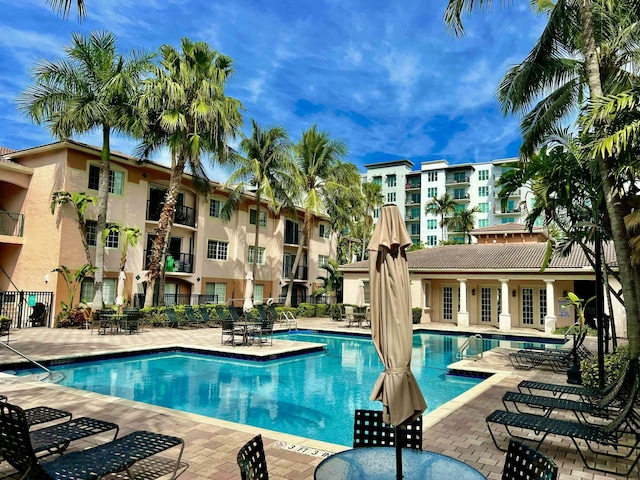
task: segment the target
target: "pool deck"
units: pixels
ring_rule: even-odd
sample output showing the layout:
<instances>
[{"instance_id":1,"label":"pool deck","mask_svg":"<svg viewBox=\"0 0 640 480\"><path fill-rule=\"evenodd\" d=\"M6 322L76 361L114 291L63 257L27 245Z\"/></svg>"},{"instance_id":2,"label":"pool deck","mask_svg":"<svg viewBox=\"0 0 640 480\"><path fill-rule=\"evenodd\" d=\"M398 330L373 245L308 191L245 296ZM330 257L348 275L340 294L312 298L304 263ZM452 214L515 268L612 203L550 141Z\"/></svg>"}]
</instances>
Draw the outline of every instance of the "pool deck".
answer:
<instances>
[{"instance_id":1,"label":"pool deck","mask_svg":"<svg viewBox=\"0 0 640 480\"><path fill-rule=\"evenodd\" d=\"M0 393L24 408L45 405L70 410L77 416L91 416L120 424L120 436L133 430L143 429L181 436L186 442L183 459L190 466L179 478L187 480L214 479L218 480L241 479L235 457L243 444L259 432L263 436L270 478L274 480L312 480L315 467L328 452L341 451L346 447L140 403L0 373ZM513 369L507 355L508 349L498 348L477 361L465 360L455 364L455 369L493 372L491 378L436 410L425 414L423 435L424 449L442 453L458 459L481 471L489 479L500 479L505 455L494 446L483 419L492 411L502 407L501 396L508 390L514 390L521 379L533 379L554 383L566 383L566 377L543 368L526 371ZM21 330L12 330L9 345L36 360L44 360L162 348L179 347L255 357L267 357L307 348L299 343L275 339L272 346L220 346L220 328L180 329L151 328L138 335L98 335L90 330L29 328ZM565 438L549 436L540 449L558 463L561 480L593 480L621 477L586 469L570 441ZM298 328L347 333L369 333L369 328L347 327L343 322L333 322L329 319L298 319ZM463 329L443 324L417 324L416 329L478 333L502 333L491 326ZM0 367L19 362L18 356L6 349L0 349ZM0 466L0 478L14 478L11 468L4 461ZM531 336L546 336L528 329L514 329L509 334ZM626 470L626 460L606 465ZM90 442L77 442L70 450L88 447ZM508 437L504 433L499 439L507 443ZM631 476L638 478L638 466Z\"/></svg>"}]
</instances>

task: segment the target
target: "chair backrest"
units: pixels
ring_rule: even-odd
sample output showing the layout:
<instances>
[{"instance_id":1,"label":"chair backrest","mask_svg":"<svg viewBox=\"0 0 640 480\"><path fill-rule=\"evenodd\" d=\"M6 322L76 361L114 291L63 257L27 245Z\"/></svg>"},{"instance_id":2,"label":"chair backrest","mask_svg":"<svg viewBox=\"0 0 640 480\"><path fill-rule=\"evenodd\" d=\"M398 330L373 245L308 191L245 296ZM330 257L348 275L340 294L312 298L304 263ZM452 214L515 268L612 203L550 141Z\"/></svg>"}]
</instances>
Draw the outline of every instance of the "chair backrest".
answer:
<instances>
[{"instance_id":1,"label":"chair backrest","mask_svg":"<svg viewBox=\"0 0 640 480\"><path fill-rule=\"evenodd\" d=\"M229 308L228 309L232 319L235 321L237 321L241 320L241 318L237 308L233 306L229 306Z\"/></svg>"},{"instance_id":2,"label":"chair backrest","mask_svg":"<svg viewBox=\"0 0 640 480\"><path fill-rule=\"evenodd\" d=\"M269 319L267 314L265 310L263 305L256 305L256 308L260 317L260 319L264 322L268 320Z\"/></svg>"},{"instance_id":3,"label":"chair backrest","mask_svg":"<svg viewBox=\"0 0 640 480\"><path fill-rule=\"evenodd\" d=\"M12 321L9 319L4 319L0 321L0 336L7 336L9 335Z\"/></svg>"},{"instance_id":4,"label":"chair backrest","mask_svg":"<svg viewBox=\"0 0 640 480\"><path fill-rule=\"evenodd\" d=\"M274 305L268 305L268 312L270 316L271 314L272 320L276 321L278 317L278 314Z\"/></svg>"},{"instance_id":5,"label":"chair backrest","mask_svg":"<svg viewBox=\"0 0 640 480\"><path fill-rule=\"evenodd\" d=\"M208 308L203 305L198 308L198 312L201 317L205 323L210 323L211 321L208 310L206 309Z\"/></svg>"},{"instance_id":6,"label":"chair backrest","mask_svg":"<svg viewBox=\"0 0 640 480\"><path fill-rule=\"evenodd\" d=\"M46 306L42 303L37 302L32 308L33 308L31 315L28 317L31 319L39 319L43 317L46 313Z\"/></svg>"},{"instance_id":7,"label":"chair backrest","mask_svg":"<svg viewBox=\"0 0 640 480\"><path fill-rule=\"evenodd\" d=\"M230 318L228 314L225 312L224 307L220 305L216 305L215 307L215 311L220 321L222 321L226 320Z\"/></svg>"},{"instance_id":8,"label":"chair backrest","mask_svg":"<svg viewBox=\"0 0 640 480\"><path fill-rule=\"evenodd\" d=\"M396 442L395 435L395 427L384 422L381 411L373 410L356 410L354 422L354 435L353 448L377 446L395 446ZM401 447L422 450L422 416L420 416L411 423L400 427L401 438L399 439Z\"/></svg>"},{"instance_id":9,"label":"chair backrest","mask_svg":"<svg viewBox=\"0 0 640 480\"><path fill-rule=\"evenodd\" d=\"M502 475L502 480L556 480L558 477L558 467L552 460L532 447L523 444L517 440L511 439L509 443Z\"/></svg>"},{"instance_id":10,"label":"chair backrest","mask_svg":"<svg viewBox=\"0 0 640 480\"><path fill-rule=\"evenodd\" d=\"M354 310L352 306L346 306L344 307L345 313L345 318L353 320L354 318Z\"/></svg>"},{"instance_id":11,"label":"chair backrest","mask_svg":"<svg viewBox=\"0 0 640 480\"><path fill-rule=\"evenodd\" d=\"M52 478L40 467L32 445L26 416L23 410L19 407L6 402L0 402L0 457L8 461L10 465L20 472L23 478L27 477L31 479L48 479Z\"/></svg>"},{"instance_id":12,"label":"chair backrest","mask_svg":"<svg viewBox=\"0 0 640 480\"><path fill-rule=\"evenodd\" d=\"M237 454L237 462L240 468L241 476L242 480L268 480L268 474L266 458L264 451L261 435L259 434L244 445Z\"/></svg>"}]
</instances>

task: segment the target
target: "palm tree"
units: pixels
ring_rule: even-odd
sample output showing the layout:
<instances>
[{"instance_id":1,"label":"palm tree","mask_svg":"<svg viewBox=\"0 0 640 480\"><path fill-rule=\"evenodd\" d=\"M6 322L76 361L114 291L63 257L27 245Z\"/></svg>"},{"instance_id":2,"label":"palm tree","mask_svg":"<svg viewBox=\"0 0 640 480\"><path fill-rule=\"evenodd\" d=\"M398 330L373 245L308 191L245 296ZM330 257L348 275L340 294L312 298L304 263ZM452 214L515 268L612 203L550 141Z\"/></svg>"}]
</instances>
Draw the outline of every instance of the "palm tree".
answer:
<instances>
[{"instance_id":1,"label":"palm tree","mask_svg":"<svg viewBox=\"0 0 640 480\"><path fill-rule=\"evenodd\" d=\"M65 48L67 59L56 62L42 61L36 65L33 76L35 84L22 93L18 100L19 108L36 124L46 124L52 135L61 139L68 138L74 134L81 134L100 129L103 141L101 155L98 194L98 208L97 231L102 232L106 227L106 222L109 184L110 136L112 132L127 133L134 117L133 107L140 80L150 67L151 55L134 52L128 59L116 53L116 40L113 34L105 32L92 32L88 38L74 32L71 45ZM97 235L96 246L93 307L99 309L102 305L102 288L104 264L104 249L101 235Z\"/></svg>"},{"instance_id":2,"label":"palm tree","mask_svg":"<svg viewBox=\"0 0 640 480\"><path fill-rule=\"evenodd\" d=\"M116 223L108 226L103 232L103 243L110 233L116 233L121 237L123 237L121 258L120 263L118 281L116 290L117 294L116 303L118 305L122 305L122 296L124 288L124 282L126 278L125 271L128 252L129 247L135 247L142 236L142 232L140 228L136 227L126 227L121 224Z\"/></svg>"},{"instance_id":3,"label":"palm tree","mask_svg":"<svg viewBox=\"0 0 640 480\"><path fill-rule=\"evenodd\" d=\"M333 186L342 185L346 188L352 188L361 182L359 176L354 174L354 169L347 164L340 162L340 159L347 154L347 146L341 140L331 140L329 132L320 132L315 125L304 132L301 140L295 147L296 161L299 173L297 177L304 210L304 221L302 233L292 268L290 281L285 301L285 306L291 306L291 298L299 264L302 258L303 251L310 237L315 217L326 212L326 199Z\"/></svg>"},{"instance_id":4,"label":"palm tree","mask_svg":"<svg viewBox=\"0 0 640 480\"><path fill-rule=\"evenodd\" d=\"M145 82L140 103L141 109L145 112L137 126L142 142L138 149L139 156L145 157L155 150L167 145L171 155L171 177L163 208L156 231L157 235L151 250L145 300L145 306L152 306L155 286L164 271L166 253L172 228L176 202L184 171L188 167L198 190L209 192L209 185L202 161L203 156L210 155L223 162L228 156L228 139L234 138L242 122L240 111L243 107L239 101L225 95L225 84L233 73L232 59L215 51L205 42L193 42L187 38L182 38L180 53L171 45L163 45L160 50L162 58L160 65L153 70L153 76ZM163 301L163 294L158 298Z\"/></svg>"},{"instance_id":5,"label":"palm tree","mask_svg":"<svg viewBox=\"0 0 640 480\"><path fill-rule=\"evenodd\" d=\"M471 238L470 231L473 230L475 223L474 214L480 212L479 206L475 206L470 209L463 209L455 211L450 223L450 225L455 231L464 233L464 237L468 239L468 243L471 244Z\"/></svg>"},{"instance_id":6,"label":"palm tree","mask_svg":"<svg viewBox=\"0 0 640 480\"><path fill-rule=\"evenodd\" d=\"M532 67L516 82L512 82L513 93L505 98L526 100L521 105L515 104L507 109L527 110L531 100L548 89L557 90L574 77L562 73L562 61L557 58L558 52L577 53L581 63L579 80L582 90L567 103L576 111L584 107L582 102L586 97L593 105L606 93L613 93L628 86L629 72L634 72L637 67L638 16L640 12L640 0L623 0L616 2L584 0L561 0L545 3L550 20L537 45L528 58L547 58L548 63L538 65L544 66L543 71ZM620 157L613 155L607 149L590 152L595 163L593 167L599 174L622 284L630 348L629 357L633 359L640 357L640 272L633 267L630 236L623 221L631 208L618 174L621 167L618 163ZM474 6L487 7L491 2L487 0L449 0L445 13L445 21L459 34L463 33L461 18L463 12L472 10ZM544 122L532 117L522 125L525 134L546 123L550 127L563 119L561 95L555 95L555 107L548 110L546 116L540 117ZM594 121L592 133L597 137L601 137L611 119L602 118Z\"/></svg>"},{"instance_id":7,"label":"palm tree","mask_svg":"<svg viewBox=\"0 0 640 480\"><path fill-rule=\"evenodd\" d=\"M448 225L448 219L447 217L454 213L457 203L447 192L439 198L435 197L425 205L425 214L433 214L440 217L440 224L442 231L442 241L445 241L445 229Z\"/></svg>"},{"instance_id":8,"label":"palm tree","mask_svg":"<svg viewBox=\"0 0 640 480\"><path fill-rule=\"evenodd\" d=\"M252 118L252 133L250 137L243 135L238 149L245 155L233 155L229 157L229 164L237 168L226 181L227 186L235 185L221 210L221 217L228 221L242 200L248 187L254 192L256 199L256 225L254 245L253 280L257 280L257 274L259 239L262 208L263 199L270 202L270 206L276 213L280 208L281 203L292 210L294 204L293 199L296 185L291 147L287 134L283 127L277 126L266 129L261 128Z\"/></svg>"},{"instance_id":9,"label":"palm tree","mask_svg":"<svg viewBox=\"0 0 640 480\"><path fill-rule=\"evenodd\" d=\"M86 233L86 224L85 215L88 205L97 203L97 198L95 197L88 196L84 193L79 193L75 192L71 193L64 191L57 191L52 194L52 200L50 205L52 216L55 212L56 206L62 206L69 203L74 209L83 247L84 249L88 265L93 266Z\"/></svg>"},{"instance_id":10,"label":"palm tree","mask_svg":"<svg viewBox=\"0 0 640 480\"><path fill-rule=\"evenodd\" d=\"M336 260L330 259L326 264L319 267L327 271L327 276L318 276L316 279L323 284L312 293L317 296L326 295L333 296L337 299L342 289L342 284L343 272L339 270L339 264Z\"/></svg>"},{"instance_id":11,"label":"palm tree","mask_svg":"<svg viewBox=\"0 0 640 480\"><path fill-rule=\"evenodd\" d=\"M365 260L365 251L367 248L367 238L370 234L373 223L373 213L375 209L383 205L384 201L381 185L374 182L366 182L362 184L362 191L364 199L364 223L362 243L361 261Z\"/></svg>"},{"instance_id":12,"label":"palm tree","mask_svg":"<svg viewBox=\"0 0 640 480\"><path fill-rule=\"evenodd\" d=\"M74 3L74 0L47 0L47 3L51 5L53 9L56 13L61 14L65 18L67 18L70 12L72 4ZM86 11L85 4L84 0L75 0L77 7L78 15L80 20L86 17Z\"/></svg>"}]
</instances>

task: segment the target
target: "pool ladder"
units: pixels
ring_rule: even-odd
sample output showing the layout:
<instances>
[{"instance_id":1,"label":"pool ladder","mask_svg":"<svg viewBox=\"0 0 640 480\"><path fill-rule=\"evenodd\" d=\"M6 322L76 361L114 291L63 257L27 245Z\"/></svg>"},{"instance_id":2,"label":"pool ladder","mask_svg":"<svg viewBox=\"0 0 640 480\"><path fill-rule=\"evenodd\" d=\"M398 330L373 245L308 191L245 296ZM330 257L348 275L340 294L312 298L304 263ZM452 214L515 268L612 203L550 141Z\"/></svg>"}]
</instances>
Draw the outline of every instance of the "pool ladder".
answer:
<instances>
[{"instance_id":1,"label":"pool ladder","mask_svg":"<svg viewBox=\"0 0 640 480\"><path fill-rule=\"evenodd\" d=\"M483 358L483 338L480 334L476 334L470 336L458 349L456 356L457 359L460 360L471 358L475 361ZM469 354L470 347L473 347L474 354Z\"/></svg>"},{"instance_id":2,"label":"pool ladder","mask_svg":"<svg viewBox=\"0 0 640 480\"><path fill-rule=\"evenodd\" d=\"M4 342L0 342L4 346L13 352L17 354L36 366L44 370L46 374L41 378L38 379L41 381L47 381L53 383L58 383L66 378L63 372L53 372L49 369L43 365L17 350Z\"/></svg>"}]
</instances>

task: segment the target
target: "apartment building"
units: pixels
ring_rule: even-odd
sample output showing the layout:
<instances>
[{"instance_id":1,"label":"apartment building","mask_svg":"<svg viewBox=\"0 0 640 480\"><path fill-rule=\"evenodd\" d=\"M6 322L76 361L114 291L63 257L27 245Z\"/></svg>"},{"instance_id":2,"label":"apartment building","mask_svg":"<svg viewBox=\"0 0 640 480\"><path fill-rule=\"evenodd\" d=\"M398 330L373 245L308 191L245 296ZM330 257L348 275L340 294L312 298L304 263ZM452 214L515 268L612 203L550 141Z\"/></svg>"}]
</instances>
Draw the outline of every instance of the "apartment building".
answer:
<instances>
[{"instance_id":1,"label":"apartment building","mask_svg":"<svg viewBox=\"0 0 640 480\"><path fill-rule=\"evenodd\" d=\"M363 177L366 181L378 183L382 188L384 202L398 205L404 217L408 231L415 244L421 242L427 246L434 246L445 240L465 242L464 233L444 230L440 227L441 218L432 213L425 213L425 207L434 197L439 198L448 193L457 203L456 209L470 209L477 206L480 211L474 215L475 219L474 228L485 228L494 225L513 223L524 223L526 216L525 206L531 208L533 200L528 187L522 187L512 194L504 206L498 196L501 188L498 184L501 175L510 168L509 164L518 159L510 158L481 163L470 163L450 165L446 160L422 162L419 170L414 169L414 163L406 159L369 164L365 165L366 173ZM374 219L378 214L377 209L374 213Z\"/></svg>"},{"instance_id":2,"label":"apartment building","mask_svg":"<svg viewBox=\"0 0 640 480\"><path fill-rule=\"evenodd\" d=\"M165 298L167 303L227 302L234 299L243 299L247 273L258 263L253 296L254 302L259 303L269 298L283 298L289 288L293 288L293 303L305 300L317 286L317 278L323 271L320 267L330 258L335 258L335 241L326 218L317 219L300 265L296 279L292 281L292 267L301 237L304 211L300 210L292 217L274 213L265 202L257 219L256 198L249 192L228 223L220 219L220 209L230 193L221 183L211 182L209 195L198 194L189 175L185 175L178 199L168 253L171 257L166 273ZM50 208L52 194L57 191L82 192L97 197L100 155L99 147L68 140L18 151L2 150L0 160L0 291L54 292L54 314L60 310L60 300L67 301L67 288L59 275L51 271L60 265L68 266L72 272L86 262L74 211L70 205L58 207L52 216ZM169 183L170 168L148 161L139 164L136 158L112 151L107 222L141 228L142 236L136 246L129 248L126 267L125 298L132 303L135 297L144 294L149 254ZM123 239L116 232L107 236L105 243L105 267L104 298L106 305L114 302ZM86 212L88 241L93 258L95 254L97 208L91 204ZM88 279L78 286L74 301L90 302L93 296L92 280ZM257 252L254 248L257 222L260 226ZM0 301L0 308L10 308L6 301ZM8 296L14 302L18 297Z\"/></svg>"}]
</instances>

